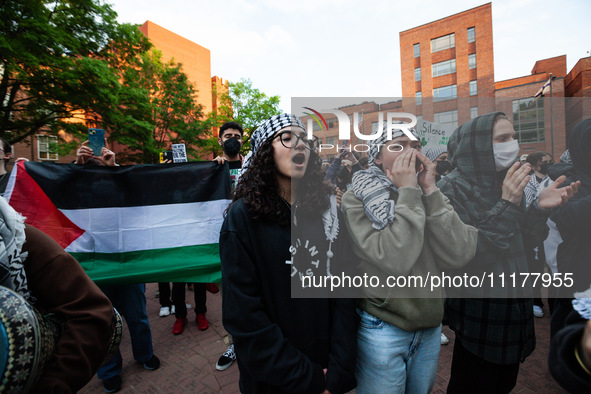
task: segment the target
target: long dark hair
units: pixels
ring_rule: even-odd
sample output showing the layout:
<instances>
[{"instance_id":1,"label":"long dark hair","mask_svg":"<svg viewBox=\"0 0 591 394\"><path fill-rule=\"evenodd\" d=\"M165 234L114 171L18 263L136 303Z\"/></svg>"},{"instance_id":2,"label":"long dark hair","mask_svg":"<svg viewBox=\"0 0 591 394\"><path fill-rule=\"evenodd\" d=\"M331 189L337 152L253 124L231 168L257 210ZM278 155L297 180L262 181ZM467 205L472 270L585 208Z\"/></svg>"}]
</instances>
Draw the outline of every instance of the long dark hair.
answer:
<instances>
[{"instance_id":1,"label":"long dark hair","mask_svg":"<svg viewBox=\"0 0 591 394\"><path fill-rule=\"evenodd\" d=\"M287 208L286 203L278 193L279 186L276 179L277 170L273 155L274 149L272 145L273 138L270 138L262 144L253 157L250 165L241 176L236 187L233 202L239 199L243 199L254 221L275 221L282 225L290 224L290 212ZM321 213L329 207L329 195L331 191L329 184L324 182L324 175L321 168L322 161L317 152L311 151L305 174L299 183L297 200L299 213Z\"/></svg>"}]
</instances>

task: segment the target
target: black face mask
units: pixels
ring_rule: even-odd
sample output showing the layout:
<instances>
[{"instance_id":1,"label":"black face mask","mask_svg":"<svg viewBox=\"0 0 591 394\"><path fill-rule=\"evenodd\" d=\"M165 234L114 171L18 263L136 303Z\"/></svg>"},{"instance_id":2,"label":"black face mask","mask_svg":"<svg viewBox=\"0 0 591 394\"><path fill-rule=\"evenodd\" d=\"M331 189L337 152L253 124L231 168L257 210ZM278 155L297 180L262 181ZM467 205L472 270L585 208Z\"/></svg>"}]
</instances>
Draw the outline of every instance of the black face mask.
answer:
<instances>
[{"instance_id":1,"label":"black face mask","mask_svg":"<svg viewBox=\"0 0 591 394\"><path fill-rule=\"evenodd\" d=\"M237 155L240 151L241 145L239 140L235 138L230 138L230 139L224 142L222 147L224 152L229 156L232 157Z\"/></svg>"},{"instance_id":2,"label":"black face mask","mask_svg":"<svg viewBox=\"0 0 591 394\"><path fill-rule=\"evenodd\" d=\"M541 170L540 168L539 172L545 175L548 173L548 170L550 166L552 163L543 163L541 166Z\"/></svg>"},{"instance_id":3,"label":"black face mask","mask_svg":"<svg viewBox=\"0 0 591 394\"><path fill-rule=\"evenodd\" d=\"M452 164L448 161L438 161L436 164L436 170L437 174L442 175L452 170L453 168Z\"/></svg>"}]
</instances>

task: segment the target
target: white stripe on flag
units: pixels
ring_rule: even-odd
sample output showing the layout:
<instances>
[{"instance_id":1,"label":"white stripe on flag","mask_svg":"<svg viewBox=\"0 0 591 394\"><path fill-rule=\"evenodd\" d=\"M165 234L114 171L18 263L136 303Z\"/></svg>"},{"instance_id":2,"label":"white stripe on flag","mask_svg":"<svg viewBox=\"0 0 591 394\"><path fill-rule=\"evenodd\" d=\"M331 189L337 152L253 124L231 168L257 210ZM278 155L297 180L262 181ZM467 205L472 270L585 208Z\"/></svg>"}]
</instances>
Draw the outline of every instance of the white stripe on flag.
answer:
<instances>
[{"instance_id":1,"label":"white stripe on flag","mask_svg":"<svg viewBox=\"0 0 591 394\"><path fill-rule=\"evenodd\" d=\"M223 213L231 200L213 200L215 201L133 207L61 210L69 219L86 232L67 247L66 251L73 253L79 252L116 253L197 245L208 244L214 244L219 242L219 233L223 220Z\"/></svg>"},{"instance_id":2,"label":"white stripe on flag","mask_svg":"<svg viewBox=\"0 0 591 394\"><path fill-rule=\"evenodd\" d=\"M537 98L546 94L550 92L550 85L552 80L552 76L538 91L534 96L534 98Z\"/></svg>"}]
</instances>

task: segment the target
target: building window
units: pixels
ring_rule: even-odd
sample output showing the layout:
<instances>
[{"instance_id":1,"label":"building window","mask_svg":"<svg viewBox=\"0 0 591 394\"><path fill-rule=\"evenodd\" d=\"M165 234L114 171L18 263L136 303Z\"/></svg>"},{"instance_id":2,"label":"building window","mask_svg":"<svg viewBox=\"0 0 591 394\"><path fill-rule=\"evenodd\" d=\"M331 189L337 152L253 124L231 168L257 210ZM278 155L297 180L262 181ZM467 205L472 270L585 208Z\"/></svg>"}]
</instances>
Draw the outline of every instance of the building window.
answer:
<instances>
[{"instance_id":1,"label":"building window","mask_svg":"<svg viewBox=\"0 0 591 394\"><path fill-rule=\"evenodd\" d=\"M471 107L470 112L471 119L478 117L478 107Z\"/></svg>"},{"instance_id":2,"label":"building window","mask_svg":"<svg viewBox=\"0 0 591 394\"><path fill-rule=\"evenodd\" d=\"M37 135L38 149L38 156L39 160L58 160L57 147L58 139L56 136L44 135Z\"/></svg>"},{"instance_id":3,"label":"building window","mask_svg":"<svg viewBox=\"0 0 591 394\"><path fill-rule=\"evenodd\" d=\"M416 105L421 105L422 103L422 92L418 91L415 95L416 99Z\"/></svg>"},{"instance_id":4,"label":"building window","mask_svg":"<svg viewBox=\"0 0 591 394\"><path fill-rule=\"evenodd\" d=\"M455 47L455 33L453 33L448 35L434 39L431 40L431 53Z\"/></svg>"},{"instance_id":5,"label":"building window","mask_svg":"<svg viewBox=\"0 0 591 394\"><path fill-rule=\"evenodd\" d=\"M457 86L454 84L455 85L451 85L433 89L433 99L435 102L440 101L456 98L457 98Z\"/></svg>"},{"instance_id":6,"label":"building window","mask_svg":"<svg viewBox=\"0 0 591 394\"><path fill-rule=\"evenodd\" d=\"M470 54L469 57L469 69L473 69L476 68L476 54Z\"/></svg>"},{"instance_id":7,"label":"building window","mask_svg":"<svg viewBox=\"0 0 591 394\"><path fill-rule=\"evenodd\" d=\"M337 119L335 118L327 120L326 120L328 128L330 129L332 128L336 128L338 125Z\"/></svg>"},{"instance_id":8,"label":"building window","mask_svg":"<svg viewBox=\"0 0 591 394\"><path fill-rule=\"evenodd\" d=\"M420 44L418 43L413 45L414 57L420 57Z\"/></svg>"},{"instance_id":9,"label":"building window","mask_svg":"<svg viewBox=\"0 0 591 394\"><path fill-rule=\"evenodd\" d=\"M455 58L450 60L444 61L443 62L435 63L432 66L433 77L435 77L449 74L457 72L456 71L456 62Z\"/></svg>"},{"instance_id":10,"label":"building window","mask_svg":"<svg viewBox=\"0 0 591 394\"><path fill-rule=\"evenodd\" d=\"M468 43L475 42L475 28L473 27L467 29L468 41Z\"/></svg>"},{"instance_id":11,"label":"building window","mask_svg":"<svg viewBox=\"0 0 591 394\"><path fill-rule=\"evenodd\" d=\"M326 144L329 145L333 145L334 147L335 143L335 137L326 137Z\"/></svg>"},{"instance_id":12,"label":"building window","mask_svg":"<svg viewBox=\"0 0 591 394\"><path fill-rule=\"evenodd\" d=\"M477 81L475 80L469 82L470 96L478 95L477 94Z\"/></svg>"},{"instance_id":13,"label":"building window","mask_svg":"<svg viewBox=\"0 0 591 394\"><path fill-rule=\"evenodd\" d=\"M452 110L454 111L449 111L437 113L434 114L434 122L439 124L442 125L450 125L456 127L458 126L458 111L456 110Z\"/></svg>"},{"instance_id":14,"label":"building window","mask_svg":"<svg viewBox=\"0 0 591 394\"><path fill-rule=\"evenodd\" d=\"M421 68L419 67L420 68L415 68L415 81L420 81L421 79Z\"/></svg>"},{"instance_id":15,"label":"building window","mask_svg":"<svg viewBox=\"0 0 591 394\"><path fill-rule=\"evenodd\" d=\"M517 135L519 143L528 143L543 142L545 141L544 130L545 126L544 121L544 107L543 98L541 97L536 100L532 98L528 98L513 100L513 125Z\"/></svg>"}]
</instances>

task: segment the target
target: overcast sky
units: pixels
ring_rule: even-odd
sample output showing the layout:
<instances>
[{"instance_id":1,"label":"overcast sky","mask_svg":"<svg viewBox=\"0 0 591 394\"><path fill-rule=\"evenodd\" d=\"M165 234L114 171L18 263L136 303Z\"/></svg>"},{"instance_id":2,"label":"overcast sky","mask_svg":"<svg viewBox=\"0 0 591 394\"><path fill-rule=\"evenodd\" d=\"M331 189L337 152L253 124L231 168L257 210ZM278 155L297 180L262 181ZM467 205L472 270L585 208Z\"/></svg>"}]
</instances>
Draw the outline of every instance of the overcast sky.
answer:
<instances>
[{"instance_id":1,"label":"overcast sky","mask_svg":"<svg viewBox=\"0 0 591 394\"><path fill-rule=\"evenodd\" d=\"M349 0L165 0L107 0L119 15L119 22L142 24L148 19L211 50L211 73L232 81L250 77L255 87L270 95L280 95L282 111L290 111L290 98L299 96L400 97L401 91L399 32L487 3L470 0L367 1ZM530 75L536 60L567 54L567 72L583 57L589 56L591 49L591 0L495 0L492 5L495 81Z\"/></svg>"}]
</instances>

